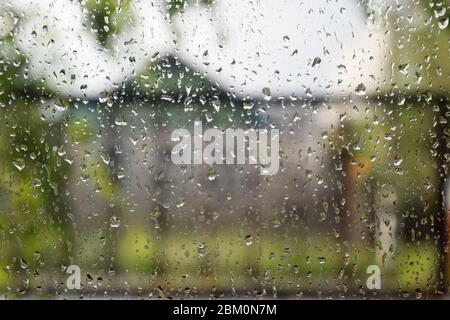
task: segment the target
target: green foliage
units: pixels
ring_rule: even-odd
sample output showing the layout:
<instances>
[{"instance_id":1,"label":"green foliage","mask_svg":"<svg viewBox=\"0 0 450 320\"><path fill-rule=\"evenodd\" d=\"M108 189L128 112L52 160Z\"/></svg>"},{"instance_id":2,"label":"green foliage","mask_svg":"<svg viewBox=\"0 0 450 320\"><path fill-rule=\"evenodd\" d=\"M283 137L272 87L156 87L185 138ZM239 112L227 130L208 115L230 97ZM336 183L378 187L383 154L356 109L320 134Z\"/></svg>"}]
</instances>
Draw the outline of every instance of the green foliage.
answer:
<instances>
[{"instance_id":1,"label":"green foliage","mask_svg":"<svg viewBox=\"0 0 450 320\"><path fill-rule=\"evenodd\" d=\"M98 41L104 45L106 45L109 37L119 32L124 24L132 22L132 18L130 15L131 0L87 0L84 4L85 8L88 10L90 23L91 23L91 28L96 32Z\"/></svg>"},{"instance_id":2,"label":"green foliage","mask_svg":"<svg viewBox=\"0 0 450 320\"><path fill-rule=\"evenodd\" d=\"M214 0L166 0L169 13L172 16L176 14L178 12L182 11L188 7L189 5L193 5L197 3L210 6L214 4Z\"/></svg>"}]
</instances>

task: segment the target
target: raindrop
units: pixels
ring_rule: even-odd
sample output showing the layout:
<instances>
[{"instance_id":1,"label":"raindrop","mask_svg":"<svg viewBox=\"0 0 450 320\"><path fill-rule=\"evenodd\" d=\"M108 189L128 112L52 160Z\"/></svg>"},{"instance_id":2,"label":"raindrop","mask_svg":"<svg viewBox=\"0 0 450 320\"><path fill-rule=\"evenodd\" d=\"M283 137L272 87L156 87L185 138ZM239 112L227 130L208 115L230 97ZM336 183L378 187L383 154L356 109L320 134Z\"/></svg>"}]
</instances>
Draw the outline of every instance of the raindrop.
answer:
<instances>
[{"instance_id":1,"label":"raindrop","mask_svg":"<svg viewBox=\"0 0 450 320\"><path fill-rule=\"evenodd\" d=\"M356 86L355 91L358 95L364 95L366 92L366 86L362 83L361 83Z\"/></svg>"},{"instance_id":2,"label":"raindrop","mask_svg":"<svg viewBox=\"0 0 450 320\"><path fill-rule=\"evenodd\" d=\"M118 228L120 225L120 218L119 218L116 216L112 216L110 220L110 226L113 228Z\"/></svg>"},{"instance_id":3,"label":"raindrop","mask_svg":"<svg viewBox=\"0 0 450 320\"><path fill-rule=\"evenodd\" d=\"M22 258L20 258L20 265L22 269L27 269L29 266L27 262Z\"/></svg>"},{"instance_id":4,"label":"raindrop","mask_svg":"<svg viewBox=\"0 0 450 320\"><path fill-rule=\"evenodd\" d=\"M245 243L248 247L249 246L253 244L253 239L252 235L247 235L245 238Z\"/></svg>"},{"instance_id":5,"label":"raindrop","mask_svg":"<svg viewBox=\"0 0 450 320\"><path fill-rule=\"evenodd\" d=\"M262 90L262 92L263 96L266 101L270 101L271 99L271 92L270 88L266 87L265 86Z\"/></svg>"},{"instance_id":6,"label":"raindrop","mask_svg":"<svg viewBox=\"0 0 450 320\"><path fill-rule=\"evenodd\" d=\"M316 67L315 66L320 64L322 60L320 59L322 58L316 57L315 57L312 64L312 67Z\"/></svg>"},{"instance_id":7,"label":"raindrop","mask_svg":"<svg viewBox=\"0 0 450 320\"><path fill-rule=\"evenodd\" d=\"M16 161L12 161L12 163L14 166L19 172L24 170L25 168L25 164L23 160L18 160Z\"/></svg>"},{"instance_id":8,"label":"raindrop","mask_svg":"<svg viewBox=\"0 0 450 320\"><path fill-rule=\"evenodd\" d=\"M449 24L449 20L450 18L448 16L445 18L441 19L438 21L438 25L440 29L445 29L447 28Z\"/></svg>"}]
</instances>

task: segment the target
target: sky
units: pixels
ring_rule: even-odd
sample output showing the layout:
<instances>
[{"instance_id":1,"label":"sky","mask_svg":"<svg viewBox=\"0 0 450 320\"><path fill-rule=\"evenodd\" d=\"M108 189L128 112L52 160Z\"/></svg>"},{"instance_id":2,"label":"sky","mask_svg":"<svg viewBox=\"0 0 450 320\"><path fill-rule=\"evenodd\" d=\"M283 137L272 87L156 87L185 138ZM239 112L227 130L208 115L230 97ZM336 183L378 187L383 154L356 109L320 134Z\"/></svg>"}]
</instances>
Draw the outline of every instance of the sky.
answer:
<instances>
[{"instance_id":1,"label":"sky","mask_svg":"<svg viewBox=\"0 0 450 320\"><path fill-rule=\"evenodd\" d=\"M364 10L353 0L317 0L313 1L275 0L260 1L220 0L211 8L196 3L170 18L164 1L133 0L131 8L132 23L125 25L121 32L109 40L107 47L99 43L94 32L88 28L79 2L67 0L7 0L0 2L0 11L5 13L0 25L0 36L14 27L14 42L19 51L27 57L30 77L37 79L45 79L50 89L63 96L84 97L95 100L103 92L110 92L118 89L126 82L143 72L148 66L153 56L173 55L188 65L201 72L211 80L219 83L224 89L241 97L262 97L263 91L275 96L296 95L329 96L364 93L375 90L382 80L379 75L388 40L384 34L367 24ZM10 11L20 18L13 27Z\"/></svg>"}]
</instances>

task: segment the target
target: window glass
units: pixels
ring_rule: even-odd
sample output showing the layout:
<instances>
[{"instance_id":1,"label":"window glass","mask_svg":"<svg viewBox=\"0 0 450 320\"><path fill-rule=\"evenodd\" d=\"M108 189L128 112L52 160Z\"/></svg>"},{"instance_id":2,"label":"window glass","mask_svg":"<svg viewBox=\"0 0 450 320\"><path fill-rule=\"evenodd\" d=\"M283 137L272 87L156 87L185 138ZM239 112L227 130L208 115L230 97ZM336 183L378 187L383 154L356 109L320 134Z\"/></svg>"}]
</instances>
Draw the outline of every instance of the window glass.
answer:
<instances>
[{"instance_id":1,"label":"window glass","mask_svg":"<svg viewBox=\"0 0 450 320\"><path fill-rule=\"evenodd\" d=\"M0 0L0 253L0 296L7 298L260 298L353 298L372 297L431 298L446 295L448 285L448 234L450 135L449 7L447 1L375 0L258 1L214 0Z\"/></svg>"}]
</instances>

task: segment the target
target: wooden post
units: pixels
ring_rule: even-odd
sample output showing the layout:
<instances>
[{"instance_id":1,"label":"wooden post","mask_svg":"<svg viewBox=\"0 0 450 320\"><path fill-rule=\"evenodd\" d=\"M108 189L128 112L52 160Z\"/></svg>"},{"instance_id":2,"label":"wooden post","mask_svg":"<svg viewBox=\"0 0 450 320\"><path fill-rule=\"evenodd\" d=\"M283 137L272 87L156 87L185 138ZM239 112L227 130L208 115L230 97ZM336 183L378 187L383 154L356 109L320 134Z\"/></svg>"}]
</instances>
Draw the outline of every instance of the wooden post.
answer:
<instances>
[{"instance_id":1,"label":"wooden post","mask_svg":"<svg viewBox=\"0 0 450 320\"><path fill-rule=\"evenodd\" d=\"M447 98L443 97L439 97L436 102L439 109L436 125L436 130L438 146L437 153L437 167L439 195L438 196L438 206L439 210L438 215L438 236L439 264L438 268L439 282L439 294L445 295L448 291L448 271L449 267L448 262L448 230L447 226L448 222L448 209L446 203L446 189L449 164L447 160L450 151L449 148L446 135L446 128L449 126L447 114L449 111Z\"/></svg>"}]
</instances>

